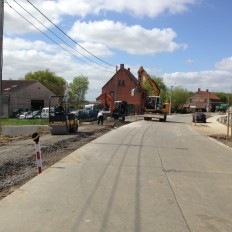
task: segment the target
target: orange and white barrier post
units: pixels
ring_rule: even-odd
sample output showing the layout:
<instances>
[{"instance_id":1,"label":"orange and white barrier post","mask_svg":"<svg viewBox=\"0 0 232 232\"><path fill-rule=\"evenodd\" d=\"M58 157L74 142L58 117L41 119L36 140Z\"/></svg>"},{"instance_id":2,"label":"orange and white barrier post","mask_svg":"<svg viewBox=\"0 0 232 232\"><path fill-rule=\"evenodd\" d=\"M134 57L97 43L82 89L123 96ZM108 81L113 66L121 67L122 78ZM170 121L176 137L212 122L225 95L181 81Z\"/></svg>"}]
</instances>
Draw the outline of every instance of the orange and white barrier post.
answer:
<instances>
[{"instance_id":1,"label":"orange and white barrier post","mask_svg":"<svg viewBox=\"0 0 232 232\"><path fill-rule=\"evenodd\" d=\"M38 173L39 175L42 171L42 161L41 152L39 140L39 134L37 133L33 133L32 136L32 138L35 143L36 159Z\"/></svg>"}]
</instances>

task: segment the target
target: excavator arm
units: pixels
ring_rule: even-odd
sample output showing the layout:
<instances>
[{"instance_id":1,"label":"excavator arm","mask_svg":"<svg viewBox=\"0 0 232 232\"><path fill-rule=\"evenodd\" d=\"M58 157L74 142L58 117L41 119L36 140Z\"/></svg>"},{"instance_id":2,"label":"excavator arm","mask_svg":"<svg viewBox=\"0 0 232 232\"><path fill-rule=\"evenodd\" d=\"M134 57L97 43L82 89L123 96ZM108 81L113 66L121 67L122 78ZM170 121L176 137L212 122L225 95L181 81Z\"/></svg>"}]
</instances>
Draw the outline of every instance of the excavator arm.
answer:
<instances>
[{"instance_id":1,"label":"excavator arm","mask_svg":"<svg viewBox=\"0 0 232 232\"><path fill-rule=\"evenodd\" d=\"M103 107L106 107L108 104L109 101L110 112L112 113L113 112L114 104L112 96L108 94L105 92L103 94Z\"/></svg>"},{"instance_id":2,"label":"excavator arm","mask_svg":"<svg viewBox=\"0 0 232 232\"><path fill-rule=\"evenodd\" d=\"M160 90L156 83L155 83L143 68L143 67L142 65L138 71L138 81L139 87L142 87L140 88L145 89L144 84L144 78L146 79L152 89L154 97L155 96L159 96L160 94Z\"/></svg>"}]
</instances>

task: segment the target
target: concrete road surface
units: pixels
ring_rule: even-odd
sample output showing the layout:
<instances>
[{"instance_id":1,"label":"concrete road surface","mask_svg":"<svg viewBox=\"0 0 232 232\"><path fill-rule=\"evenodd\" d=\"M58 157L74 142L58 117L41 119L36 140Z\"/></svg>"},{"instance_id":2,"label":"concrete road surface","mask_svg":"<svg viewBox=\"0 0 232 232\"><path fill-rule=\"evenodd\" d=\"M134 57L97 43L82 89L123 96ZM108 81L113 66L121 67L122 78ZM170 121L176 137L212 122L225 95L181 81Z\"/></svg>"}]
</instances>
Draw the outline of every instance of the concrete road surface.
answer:
<instances>
[{"instance_id":1,"label":"concrete road surface","mask_svg":"<svg viewBox=\"0 0 232 232\"><path fill-rule=\"evenodd\" d=\"M95 140L79 149L32 180L15 192L0 202L0 231L11 232L123 232L232 232L232 151L229 149L206 137L193 132L191 128L191 116L180 115L169 117L168 122L148 121L138 121L117 129Z\"/></svg>"}]
</instances>

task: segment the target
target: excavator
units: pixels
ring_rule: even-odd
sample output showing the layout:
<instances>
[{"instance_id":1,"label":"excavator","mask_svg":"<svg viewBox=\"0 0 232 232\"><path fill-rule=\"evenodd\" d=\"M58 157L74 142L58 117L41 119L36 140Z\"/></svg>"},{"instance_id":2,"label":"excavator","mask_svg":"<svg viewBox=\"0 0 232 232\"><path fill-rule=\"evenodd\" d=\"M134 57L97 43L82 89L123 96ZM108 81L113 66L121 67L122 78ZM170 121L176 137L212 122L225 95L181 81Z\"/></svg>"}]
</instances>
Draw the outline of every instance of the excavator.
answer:
<instances>
[{"instance_id":1,"label":"excavator","mask_svg":"<svg viewBox=\"0 0 232 232\"><path fill-rule=\"evenodd\" d=\"M128 113L128 105L126 101L115 101L114 104L113 112L112 113L112 117L116 120L120 120L124 122L125 121L125 117Z\"/></svg>"},{"instance_id":2,"label":"excavator","mask_svg":"<svg viewBox=\"0 0 232 232\"><path fill-rule=\"evenodd\" d=\"M111 114L113 112L114 104L114 102L112 96L108 94L105 92L103 92L103 102L102 100L103 107L105 110L109 110Z\"/></svg>"},{"instance_id":3,"label":"excavator","mask_svg":"<svg viewBox=\"0 0 232 232\"><path fill-rule=\"evenodd\" d=\"M49 123L50 131L51 135L62 135L72 133L76 133L78 129L79 123L79 121L74 113L70 113L67 107L66 98L65 96L50 96L49 101Z\"/></svg>"},{"instance_id":4,"label":"excavator","mask_svg":"<svg viewBox=\"0 0 232 232\"><path fill-rule=\"evenodd\" d=\"M155 82L147 73L144 69L142 65L138 71L138 85L135 90L134 88L132 91L134 93L144 91L145 95L143 103L143 110L144 110L143 114L144 120L148 120L157 119L160 121L166 122L168 111L169 113L169 103L165 102L164 103L160 97L160 90L158 86ZM153 95L149 96L147 95L147 91L145 87L144 86L144 79L146 80L149 85L152 89L153 93Z\"/></svg>"},{"instance_id":5,"label":"excavator","mask_svg":"<svg viewBox=\"0 0 232 232\"><path fill-rule=\"evenodd\" d=\"M127 113L127 105L128 105L126 101L113 101L113 97L105 92L103 94L103 99L102 104L103 102L103 108L107 110L108 108L111 115L111 117L115 119L116 120L120 120L125 121L125 117ZM103 114L104 114L106 115L107 114L103 112Z\"/></svg>"}]
</instances>

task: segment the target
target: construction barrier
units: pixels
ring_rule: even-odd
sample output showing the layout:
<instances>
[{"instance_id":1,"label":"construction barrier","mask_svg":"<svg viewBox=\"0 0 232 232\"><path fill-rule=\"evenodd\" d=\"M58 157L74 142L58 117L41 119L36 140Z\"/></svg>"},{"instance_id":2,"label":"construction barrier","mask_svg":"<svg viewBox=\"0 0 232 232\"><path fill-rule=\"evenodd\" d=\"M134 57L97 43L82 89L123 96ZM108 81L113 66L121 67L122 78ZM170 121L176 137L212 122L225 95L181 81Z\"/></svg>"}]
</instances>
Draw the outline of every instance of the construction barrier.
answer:
<instances>
[{"instance_id":1,"label":"construction barrier","mask_svg":"<svg viewBox=\"0 0 232 232\"><path fill-rule=\"evenodd\" d=\"M39 175L42 171L42 161L41 152L39 140L39 134L37 133L33 133L32 136L32 138L35 143L36 158L37 168L38 173Z\"/></svg>"}]
</instances>

